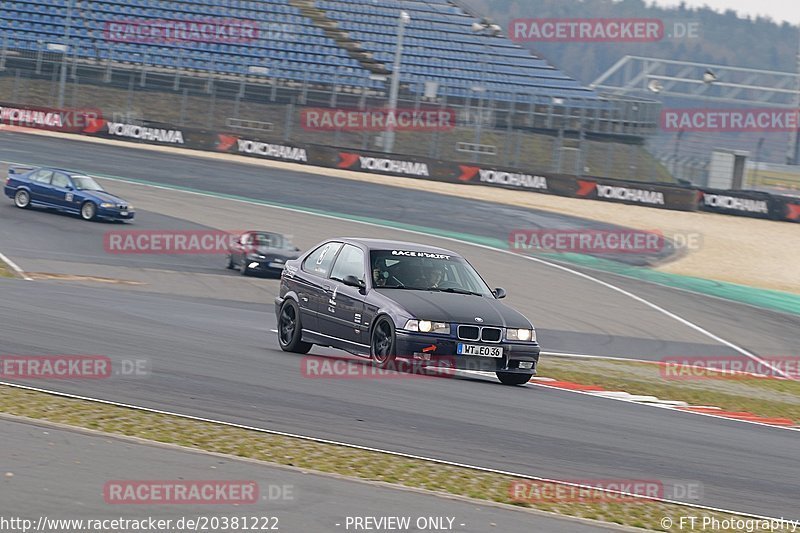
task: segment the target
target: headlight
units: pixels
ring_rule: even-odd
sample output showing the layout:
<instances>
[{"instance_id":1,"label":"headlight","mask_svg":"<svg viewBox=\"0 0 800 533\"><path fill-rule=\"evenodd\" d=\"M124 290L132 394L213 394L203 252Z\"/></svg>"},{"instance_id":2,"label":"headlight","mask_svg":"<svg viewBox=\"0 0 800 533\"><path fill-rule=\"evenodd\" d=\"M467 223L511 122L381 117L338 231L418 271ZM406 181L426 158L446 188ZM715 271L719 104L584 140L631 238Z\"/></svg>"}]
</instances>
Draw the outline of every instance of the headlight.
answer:
<instances>
[{"instance_id":1,"label":"headlight","mask_svg":"<svg viewBox=\"0 0 800 533\"><path fill-rule=\"evenodd\" d=\"M247 254L247 258L253 260L266 260L267 258L266 256L261 254L255 253L249 253L251 254Z\"/></svg>"},{"instance_id":2,"label":"headlight","mask_svg":"<svg viewBox=\"0 0 800 533\"><path fill-rule=\"evenodd\" d=\"M132 204L128 204L128 209L129 211L133 211L134 210L134 206Z\"/></svg>"},{"instance_id":3,"label":"headlight","mask_svg":"<svg viewBox=\"0 0 800 533\"><path fill-rule=\"evenodd\" d=\"M100 207L105 208L114 208L115 206L115 204L111 203L102 203L101 202Z\"/></svg>"},{"instance_id":4,"label":"headlight","mask_svg":"<svg viewBox=\"0 0 800 533\"><path fill-rule=\"evenodd\" d=\"M448 323L440 322L434 322L426 320L409 320L405 325L404 329L410 331L429 333L450 333L450 327Z\"/></svg>"},{"instance_id":5,"label":"headlight","mask_svg":"<svg viewBox=\"0 0 800 533\"><path fill-rule=\"evenodd\" d=\"M513 340L526 342L529 341L536 341L536 334L535 330L531 329L514 329L508 328L506 334L507 340Z\"/></svg>"}]
</instances>

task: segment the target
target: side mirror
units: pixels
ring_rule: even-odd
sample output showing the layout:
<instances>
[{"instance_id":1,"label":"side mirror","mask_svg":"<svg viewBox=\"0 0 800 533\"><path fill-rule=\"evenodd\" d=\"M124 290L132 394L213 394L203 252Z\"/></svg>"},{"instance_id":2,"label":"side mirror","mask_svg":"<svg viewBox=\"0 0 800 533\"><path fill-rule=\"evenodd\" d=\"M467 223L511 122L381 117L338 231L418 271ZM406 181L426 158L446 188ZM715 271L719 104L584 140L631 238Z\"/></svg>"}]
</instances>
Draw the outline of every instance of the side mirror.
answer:
<instances>
[{"instance_id":1,"label":"side mirror","mask_svg":"<svg viewBox=\"0 0 800 533\"><path fill-rule=\"evenodd\" d=\"M72 185L66 185L65 189L69 191L73 191L74 189Z\"/></svg>"},{"instance_id":2,"label":"side mirror","mask_svg":"<svg viewBox=\"0 0 800 533\"><path fill-rule=\"evenodd\" d=\"M494 289L493 293L497 299L502 299L506 297L507 293L506 293L505 289L499 287Z\"/></svg>"},{"instance_id":3,"label":"side mirror","mask_svg":"<svg viewBox=\"0 0 800 533\"><path fill-rule=\"evenodd\" d=\"M364 282L358 279L352 275L347 275L341 280L345 285L355 287L361 289L365 288L366 286Z\"/></svg>"}]
</instances>

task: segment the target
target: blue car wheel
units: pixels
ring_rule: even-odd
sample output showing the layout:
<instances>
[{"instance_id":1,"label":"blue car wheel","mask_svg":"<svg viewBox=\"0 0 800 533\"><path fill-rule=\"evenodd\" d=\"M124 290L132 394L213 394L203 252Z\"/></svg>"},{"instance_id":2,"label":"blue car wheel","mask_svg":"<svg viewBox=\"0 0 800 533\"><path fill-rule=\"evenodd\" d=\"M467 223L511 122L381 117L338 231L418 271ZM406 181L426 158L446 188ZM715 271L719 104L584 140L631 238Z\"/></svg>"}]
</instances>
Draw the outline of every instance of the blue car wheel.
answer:
<instances>
[{"instance_id":1,"label":"blue car wheel","mask_svg":"<svg viewBox=\"0 0 800 533\"><path fill-rule=\"evenodd\" d=\"M81 208L81 217L85 220L90 221L95 219L97 211L97 208L95 204L91 202L85 202Z\"/></svg>"},{"instance_id":2,"label":"blue car wheel","mask_svg":"<svg viewBox=\"0 0 800 533\"><path fill-rule=\"evenodd\" d=\"M18 190L15 195L14 198L15 205L19 208L24 209L30 207L30 194L25 190Z\"/></svg>"}]
</instances>

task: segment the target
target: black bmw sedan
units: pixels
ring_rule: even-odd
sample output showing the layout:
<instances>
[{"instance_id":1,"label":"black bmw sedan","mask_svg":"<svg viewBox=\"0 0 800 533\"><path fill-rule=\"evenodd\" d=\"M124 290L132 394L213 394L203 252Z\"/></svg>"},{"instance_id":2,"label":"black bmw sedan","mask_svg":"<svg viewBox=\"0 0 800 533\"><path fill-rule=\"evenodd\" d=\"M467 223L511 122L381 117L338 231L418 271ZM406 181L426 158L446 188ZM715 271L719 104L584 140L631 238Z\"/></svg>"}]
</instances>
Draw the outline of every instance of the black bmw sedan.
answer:
<instances>
[{"instance_id":1,"label":"black bmw sedan","mask_svg":"<svg viewBox=\"0 0 800 533\"><path fill-rule=\"evenodd\" d=\"M271 274L277 277L283 269L286 261L297 258L300 254L300 249L293 245L288 237L277 233L262 231L245 231L229 247L227 255L227 269L238 269L242 275L261 274Z\"/></svg>"},{"instance_id":2,"label":"black bmw sedan","mask_svg":"<svg viewBox=\"0 0 800 533\"><path fill-rule=\"evenodd\" d=\"M540 350L534 327L524 315L498 301L506 296L502 287L491 290L467 260L452 251L419 244L375 239L341 238L323 242L297 259L288 261L282 273L279 296L275 300L279 345L285 351L306 353L315 345L334 347L369 358L380 368L391 368L397 359L410 360L423 366L447 366L453 368L494 372L502 383L513 386L527 383L536 372Z\"/></svg>"}]
</instances>

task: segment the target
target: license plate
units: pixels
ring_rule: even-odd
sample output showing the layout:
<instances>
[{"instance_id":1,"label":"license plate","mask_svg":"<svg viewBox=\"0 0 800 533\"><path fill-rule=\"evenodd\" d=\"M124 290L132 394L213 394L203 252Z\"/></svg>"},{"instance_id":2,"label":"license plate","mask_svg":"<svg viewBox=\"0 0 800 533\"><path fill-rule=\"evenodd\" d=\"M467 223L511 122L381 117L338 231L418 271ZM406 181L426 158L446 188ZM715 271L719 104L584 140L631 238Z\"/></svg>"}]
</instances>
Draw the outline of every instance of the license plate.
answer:
<instances>
[{"instance_id":1,"label":"license plate","mask_svg":"<svg viewBox=\"0 0 800 533\"><path fill-rule=\"evenodd\" d=\"M120 211L120 215L122 216L126 216L128 215L128 211Z\"/></svg>"},{"instance_id":2,"label":"license plate","mask_svg":"<svg viewBox=\"0 0 800 533\"><path fill-rule=\"evenodd\" d=\"M502 358L503 354L503 348L499 346L488 346L468 344L459 343L457 346L457 351L458 355L480 356L485 357Z\"/></svg>"}]
</instances>

